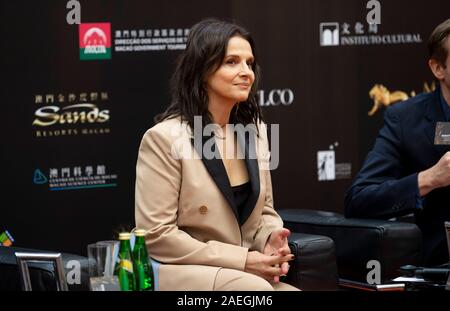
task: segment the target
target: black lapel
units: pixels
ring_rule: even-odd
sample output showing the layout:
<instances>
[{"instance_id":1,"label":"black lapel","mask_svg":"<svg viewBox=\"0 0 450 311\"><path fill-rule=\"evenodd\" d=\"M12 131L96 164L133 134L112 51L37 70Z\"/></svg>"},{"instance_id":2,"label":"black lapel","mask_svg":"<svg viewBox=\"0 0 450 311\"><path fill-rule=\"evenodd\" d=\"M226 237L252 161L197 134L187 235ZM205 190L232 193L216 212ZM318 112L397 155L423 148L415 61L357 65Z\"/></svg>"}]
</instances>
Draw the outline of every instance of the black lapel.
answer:
<instances>
[{"instance_id":1,"label":"black lapel","mask_svg":"<svg viewBox=\"0 0 450 311\"><path fill-rule=\"evenodd\" d=\"M259 170L258 163L256 155L256 146L257 140L256 133L252 131L246 132L250 135L245 135L246 131L237 131L238 143L244 152L245 156L245 160L249 177L251 184L251 192L242 211L240 221L240 225L243 225L248 218L252 212L254 208L260 193L260 187ZM249 143L250 140L253 143Z\"/></svg>"},{"instance_id":2,"label":"black lapel","mask_svg":"<svg viewBox=\"0 0 450 311\"><path fill-rule=\"evenodd\" d=\"M425 131L426 135L430 142L434 147L435 151L436 151L439 158L449 149L449 145L435 145L434 141L435 137L436 123L439 122L445 122L445 116L440 104L440 88L437 88L434 92L433 96L427 103L426 113L425 115L429 123L425 127Z\"/></svg>"},{"instance_id":3,"label":"black lapel","mask_svg":"<svg viewBox=\"0 0 450 311\"><path fill-rule=\"evenodd\" d=\"M208 136L206 135L202 137L201 141L191 138L191 141L196 151L201 158L208 172L222 193L232 209L235 215L236 219L239 219L237 208L235 205L234 196L224 165L219 152L213 135ZM216 155L211 158L204 154L203 150L206 143L208 144L205 149L213 151Z\"/></svg>"}]
</instances>

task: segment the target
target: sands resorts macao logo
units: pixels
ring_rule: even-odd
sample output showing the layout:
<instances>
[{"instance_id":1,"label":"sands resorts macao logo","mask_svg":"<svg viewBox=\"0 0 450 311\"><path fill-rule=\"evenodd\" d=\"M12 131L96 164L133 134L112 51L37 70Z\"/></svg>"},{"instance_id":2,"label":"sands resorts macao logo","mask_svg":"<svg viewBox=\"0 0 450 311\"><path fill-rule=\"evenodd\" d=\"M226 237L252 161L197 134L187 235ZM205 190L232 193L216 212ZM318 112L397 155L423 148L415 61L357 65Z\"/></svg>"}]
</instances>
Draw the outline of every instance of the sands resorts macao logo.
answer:
<instances>
[{"instance_id":1,"label":"sands resorts macao logo","mask_svg":"<svg viewBox=\"0 0 450 311\"><path fill-rule=\"evenodd\" d=\"M83 60L111 59L111 30L110 23L81 23L79 26L79 35L80 55L80 59Z\"/></svg>"}]
</instances>

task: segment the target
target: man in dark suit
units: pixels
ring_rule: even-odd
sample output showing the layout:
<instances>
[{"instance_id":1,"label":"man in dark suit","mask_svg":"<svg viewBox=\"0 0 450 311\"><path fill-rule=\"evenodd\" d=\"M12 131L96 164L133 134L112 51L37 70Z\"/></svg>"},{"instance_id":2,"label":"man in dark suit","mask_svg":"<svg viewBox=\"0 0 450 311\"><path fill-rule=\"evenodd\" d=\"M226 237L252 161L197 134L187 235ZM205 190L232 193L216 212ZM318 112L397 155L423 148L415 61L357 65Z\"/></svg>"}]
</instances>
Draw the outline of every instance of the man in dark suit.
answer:
<instances>
[{"instance_id":1,"label":"man in dark suit","mask_svg":"<svg viewBox=\"0 0 450 311\"><path fill-rule=\"evenodd\" d=\"M450 220L450 146L434 140L437 122L450 122L450 19L438 25L431 35L428 44L430 55L429 66L440 85L434 92L420 95L390 107L385 112L384 125L380 131L373 148L370 152L347 194L345 201L346 207L345 211L346 217L371 218L387 219L412 213L415 214L416 222L423 234L422 264L429 266L443 264L449 260L445 233L444 222ZM447 136L442 131L443 139Z\"/></svg>"}]
</instances>

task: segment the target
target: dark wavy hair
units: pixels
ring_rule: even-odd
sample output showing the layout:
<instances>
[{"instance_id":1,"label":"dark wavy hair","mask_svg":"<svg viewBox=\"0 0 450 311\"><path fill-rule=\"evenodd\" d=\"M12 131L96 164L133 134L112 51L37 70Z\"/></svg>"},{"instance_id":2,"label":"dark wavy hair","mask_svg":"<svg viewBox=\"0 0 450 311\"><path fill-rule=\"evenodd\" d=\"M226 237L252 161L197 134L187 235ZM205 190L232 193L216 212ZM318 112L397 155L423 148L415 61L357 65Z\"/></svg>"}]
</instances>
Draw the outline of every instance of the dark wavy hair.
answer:
<instances>
[{"instance_id":1,"label":"dark wavy hair","mask_svg":"<svg viewBox=\"0 0 450 311\"><path fill-rule=\"evenodd\" d=\"M203 116L203 126L212 123L212 117L208 109L208 98L205 80L220 67L225 57L229 39L235 36L241 37L249 42L255 59L252 69L255 75L255 79L248 97L246 101L234 106L230 114L230 124L258 124L262 119L261 110L257 103L256 94L260 78L260 71L257 60L254 42L249 32L242 27L233 23L212 19L207 19L201 21L192 27L189 34L185 51L179 57L176 68L171 80L171 103L165 111L155 117L155 122L158 123L164 120L179 117L193 129L194 121L194 116Z\"/></svg>"}]
</instances>

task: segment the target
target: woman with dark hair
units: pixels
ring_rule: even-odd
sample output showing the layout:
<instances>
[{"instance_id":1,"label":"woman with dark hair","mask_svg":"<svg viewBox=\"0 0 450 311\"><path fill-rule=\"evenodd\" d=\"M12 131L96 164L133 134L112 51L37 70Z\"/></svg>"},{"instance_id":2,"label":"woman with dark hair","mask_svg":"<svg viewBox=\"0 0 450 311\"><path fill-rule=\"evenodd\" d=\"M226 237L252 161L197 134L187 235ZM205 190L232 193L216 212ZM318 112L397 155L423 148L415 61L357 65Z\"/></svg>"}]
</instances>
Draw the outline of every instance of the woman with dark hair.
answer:
<instances>
[{"instance_id":1,"label":"woman with dark hair","mask_svg":"<svg viewBox=\"0 0 450 311\"><path fill-rule=\"evenodd\" d=\"M288 262L293 259L287 241L290 231L283 228L282 220L273 208L271 180L267 162L269 157L267 134L256 98L259 73L253 40L248 32L240 26L231 23L208 19L200 22L191 28L186 49L179 59L172 81L172 102L165 112L156 117L157 124L145 133L140 146L136 172L136 226L147 231L146 241L150 256L159 263L159 290L296 290L296 288L279 281L280 276L285 275L289 268Z\"/></svg>"}]
</instances>

